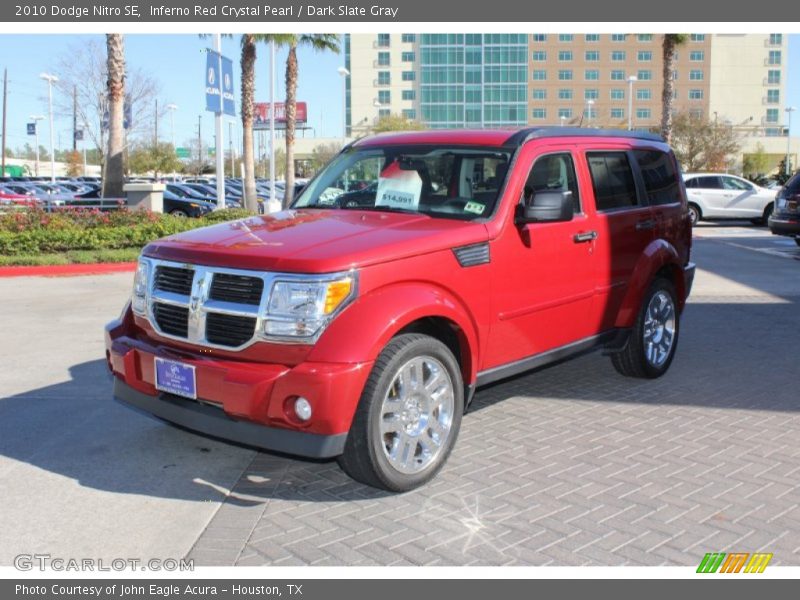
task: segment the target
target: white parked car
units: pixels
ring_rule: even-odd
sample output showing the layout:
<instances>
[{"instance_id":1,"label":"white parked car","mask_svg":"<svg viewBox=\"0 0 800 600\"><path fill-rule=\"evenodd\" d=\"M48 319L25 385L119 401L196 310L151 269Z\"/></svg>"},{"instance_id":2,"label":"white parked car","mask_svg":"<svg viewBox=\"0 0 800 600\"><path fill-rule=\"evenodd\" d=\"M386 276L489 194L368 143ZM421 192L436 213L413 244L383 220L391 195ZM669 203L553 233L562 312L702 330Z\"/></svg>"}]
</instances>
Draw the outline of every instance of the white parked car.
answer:
<instances>
[{"instance_id":1,"label":"white parked car","mask_svg":"<svg viewBox=\"0 0 800 600\"><path fill-rule=\"evenodd\" d=\"M773 210L777 190L760 187L743 178L727 174L703 173L689 173L684 176L692 225L703 219L747 218L758 224L766 223Z\"/></svg>"}]
</instances>

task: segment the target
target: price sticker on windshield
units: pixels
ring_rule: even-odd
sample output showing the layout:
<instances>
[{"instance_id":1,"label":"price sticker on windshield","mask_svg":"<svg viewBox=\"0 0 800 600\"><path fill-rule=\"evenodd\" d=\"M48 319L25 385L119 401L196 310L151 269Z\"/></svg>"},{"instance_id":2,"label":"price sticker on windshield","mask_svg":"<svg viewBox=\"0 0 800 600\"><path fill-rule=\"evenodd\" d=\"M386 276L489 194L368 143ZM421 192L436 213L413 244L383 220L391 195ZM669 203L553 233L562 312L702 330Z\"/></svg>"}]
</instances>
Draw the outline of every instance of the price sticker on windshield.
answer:
<instances>
[{"instance_id":1,"label":"price sticker on windshield","mask_svg":"<svg viewBox=\"0 0 800 600\"><path fill-rule=\"evenodd\" d=\"M417 171L400 169L396 161L381 173L378 183L375 205L401 209L414 210L418 209L422 188L422 181Z\"/></svg>"}]
</instances>

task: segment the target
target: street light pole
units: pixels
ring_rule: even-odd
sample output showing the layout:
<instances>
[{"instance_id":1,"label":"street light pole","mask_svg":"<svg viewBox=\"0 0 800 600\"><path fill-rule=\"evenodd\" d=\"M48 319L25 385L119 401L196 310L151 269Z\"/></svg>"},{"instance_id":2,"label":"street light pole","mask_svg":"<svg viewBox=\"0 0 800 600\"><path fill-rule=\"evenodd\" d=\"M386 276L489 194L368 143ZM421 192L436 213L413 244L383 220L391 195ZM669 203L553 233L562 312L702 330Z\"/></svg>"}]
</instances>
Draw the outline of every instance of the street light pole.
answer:
<instances>
[{"instance_id":1,"label":"street light pole","mask_svg":"<svg viewBox=\"0 0 800 600\"><path fill-rule=\"evenodd\" d=\"M269 125L270 145L270 159L269 163L270 167L270 200L269 213L273 210L277 201L276 196L275 173L275 160L276 156L275 149L275 71L276 45L274 40L270 40L270 108L269 115L270 121ZM290 190L284 189L284 195L288 194ZM282 200L282 204L286 200Z\"/></svg>"},{"instance_id":2,"label":"street light pole","mask_svg":"<svg viewBox=\"0 0 800 600\"><path fill-rule=\"evenodd\" d=\"M586 111L587 117L587 126L588 128L591 124L592 106L594 105L595 101L591 99L587 100L587 107Z\"/></svg>"},{"instance_id":3,"label":"street light pole","mask_svg":"<svg viewBox=\"0 0 800 600\"><path fill-rule=\"evenodd\" d=\"M638 80L637 76L628 76L628 130L631 131L632 129L632 121L633 99L633 84Z\"/></svg>"},{"instance_id":4,"label":"street light pole","mask_svg":"<svg viewBox=\"0 0 800 600\"><path fill-rule=\"evenodd\" d=\"M30 119L34 122L35 148L35 174L37 178L39 176L40 164L39 137L38 121L46 119L46 117L39 115L30 115Z\"/></svg>"},{"instance_id":5,"label":"street light pole","mask_svg":"<svg viewBox=\"0 0 800 600\"><path fill-rule=\"evenodd\" d=\"M350 76L350 72L345 66L341 66L336 70L342 79L342 146L346 143L346 88L347 77Z\"/></svg>"},{"instance_id":6,"label":"street light pole","mask_svg":"<svg viewBox=\"0 0 800 600\"><path fill-rule=\"evenodd\" d=\"M215 116L215 129L216 175L217 209L226 209L225 188L224 157L223 122L223 108L224 104L223 93L223 89L224 85L222 73L222 54L221 33L214 34L214 48L218 56L218 71L220 75L219 90L220 88L220 110Z\"/></svg>"},{"instance_id":7,"label":"street light pole","mask_svg":"<svg viewBox=\"0 0 800 600\"><path fill-rule=\"evenodd\" d=\"M788 115L787 132L787 150L785 164L785 174L788 178L791 174L790 163L791 141L791 114L797 109L791 106L784 109Z\"/></svg>"},{"instance_id":8,"label":"street light pole","mask_svg":"<svg viewBox=\"0 0 800 600\"><path fill-rule=\"evenodd\" d=\"M173 147L173 153L176 154L176 145L174 123L174 112L178 107L175 103L171 103L166 105L165 109L169 112L170 116L171 143ZM174 167L173 169L172 178L174 183L176 179L176 173Z\"/></svg>"},{"instance_id":9,"label":"street light pole","mask_svg":"<svg viewBox=\"0 0 800 600\"><path fill-rule=\"evenodd\" d=\"M53 110L53 102L52 89L53 83L58 82L58 77L54 75L46 73L41 73L40 78L48 82L48 87L49 118L50 132L51 176L51 182L55 184L55 158L54 149L55 141Z\"/></svg>"}]
</instances>

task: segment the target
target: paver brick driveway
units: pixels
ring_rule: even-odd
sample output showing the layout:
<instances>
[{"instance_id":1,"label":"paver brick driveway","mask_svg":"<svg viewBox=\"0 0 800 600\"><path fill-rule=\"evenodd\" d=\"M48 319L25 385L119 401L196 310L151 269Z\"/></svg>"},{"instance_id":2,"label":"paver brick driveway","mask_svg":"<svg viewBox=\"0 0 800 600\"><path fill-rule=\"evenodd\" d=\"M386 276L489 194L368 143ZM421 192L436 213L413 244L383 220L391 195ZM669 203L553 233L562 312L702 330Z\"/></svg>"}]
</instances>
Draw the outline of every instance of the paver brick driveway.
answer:
<instances>
[{"instance_id":1,"label":"paver brick driveway","mask_svg":"<svg viewBox=\"0 0 800 600\"><path fill-rule=\"evenodd\" d=\"M668 375L657 381L637 381L615 374L608 358L596 353L481 390L464 422L455 451L441 475L425 488L400 496L385 495L351 481L332 463L313 463L261 454L256 456L189 555L207 564L564 565L697 565L706 551L773 551L773 564L800 564L800 400L796 351L800 329L800 261L741 248L742 237L770 248L776 240L760 229L699 229L694 255L702 270L684 320L677 357Z\"/></svg>"}]
</instances>

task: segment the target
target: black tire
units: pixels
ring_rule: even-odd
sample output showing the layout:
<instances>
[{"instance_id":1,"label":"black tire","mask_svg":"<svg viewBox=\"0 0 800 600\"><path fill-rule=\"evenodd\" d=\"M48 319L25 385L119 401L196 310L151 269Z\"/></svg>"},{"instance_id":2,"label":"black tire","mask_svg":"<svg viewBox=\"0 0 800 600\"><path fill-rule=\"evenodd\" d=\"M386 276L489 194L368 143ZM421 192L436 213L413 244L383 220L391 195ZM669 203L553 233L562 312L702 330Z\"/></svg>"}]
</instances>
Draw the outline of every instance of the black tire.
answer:
<instances>
[{"instance_id":1,"label":"black tire","mask_svg":"<svg viewBox=\"0 0 800 600\"><path fill-rule=\"evenodd\" d=\"M170 215L181 218L187 218L189 217L188 213L183 210L179 209L175 209L169 212Z\"/></svg>"},{"instance_id":2,"label":"black tire","mask_svg":"<svg viewBox=\"0 0 800 600\"><path fill-rule=\"evenodd\" d=\"M340 466L350 477L369 486L393 492L406 492L425 484L437 474L446 461L455 443L460 426L464 405L463 383L458 362L446 345L434 338L419 334L404 334L396 337L385 347L375 362L366 384L353 419L343 454L338 459ZM430 464L419 472L411 474L401 472L392 465L385 449L386 440L381 430L384 402L402 368L412 360L421 357L431 357L444 366L452 386L453 398L450 426L447 437Z\"/></svg>"},{"instance_id":3,"label":"black tire","mask_svg":"<svg viewBox=\"0 0 800 600\"><path fill-rule=\"evenodd\" d=\"M794 240L797 246L800 246L800 237L795 237Z\"/></svg>"},{"instance_id":4,"label":"black tire","mask_svg":"<svg viewBox=\"0 0 800 600\"><path fill-rule=\"evenodd\" d=\"M664 278L657 278L651 285L644 297L635 322L626 345L621 351L611 354L612 363L615 369L624 376L651 379L660 377L667 371L674 357L679 338L680 324L680 315L677 309L678 304L675 289L672 283ZM671 300L674 320L674 332L668 354L664 360L655 364L648 359L645 341L645 323L648 309L652 300L661 293L667 294Z\"/></svg>"},{"instance_id":5,"label":"black tire","mask_svg":"<svg viewBox=\"0 0 800 600\"><path fill-rule=\"evenodd\" d=\"M774 204L770 203L765 207L762 219L762 223L764 226L768 226L768 221L772 214L774 210Z\"/></svg>"},{"instance_id":6,"label":"black tire","mask_svg":"<svg viewBox=\"0 0 800 600\"><path fill-rule=\"evenodd\" d=\"M688 208L691 226L695 226L702 218L702 213L699 207L695 204L689 202Z\"/></svg>"}]
</instances>

